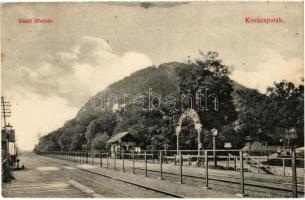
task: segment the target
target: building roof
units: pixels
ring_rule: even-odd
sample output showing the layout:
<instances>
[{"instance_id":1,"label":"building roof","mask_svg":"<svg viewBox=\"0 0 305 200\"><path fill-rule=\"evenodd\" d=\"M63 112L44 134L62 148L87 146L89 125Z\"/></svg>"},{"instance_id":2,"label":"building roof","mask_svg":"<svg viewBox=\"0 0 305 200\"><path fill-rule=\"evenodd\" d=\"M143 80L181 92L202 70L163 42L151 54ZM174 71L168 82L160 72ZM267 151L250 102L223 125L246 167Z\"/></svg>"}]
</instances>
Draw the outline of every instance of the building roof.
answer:
<instances>
[{"instance_id":1,"label":"building roof","mask_svg":"<svg viewBox=\"0 0 305 200\"><path fill-rule=\"evenodd\" d=\"M299 147L301 148L296 148L296 152L304 152L305 151L305 147Z\"/></svg>"},{"instance_id":2,"label":"building roof","mask_svg":"<svg viewBox=\"0 0 305 200\"><path fill-rule=\"evenodd\" d=\"M262 142L256 141L254 141L250 146L250 142L245 144L245 146L240 150L252 150L259 151L266 150L268 149L266 145L261 143Z\"/></svg>"},{"instance_id":3,"label":"building roof","mask_svg":"<svg viewBox=\"0 0 305 200\"><path fill-rule=\"evenodd\" d=\"M114 135L105 143L112 143L116 142L120 139L124 137L128 134L130 133L128 132L123 132L119 133L115 135Z\"/></svg>"}]
</instances>

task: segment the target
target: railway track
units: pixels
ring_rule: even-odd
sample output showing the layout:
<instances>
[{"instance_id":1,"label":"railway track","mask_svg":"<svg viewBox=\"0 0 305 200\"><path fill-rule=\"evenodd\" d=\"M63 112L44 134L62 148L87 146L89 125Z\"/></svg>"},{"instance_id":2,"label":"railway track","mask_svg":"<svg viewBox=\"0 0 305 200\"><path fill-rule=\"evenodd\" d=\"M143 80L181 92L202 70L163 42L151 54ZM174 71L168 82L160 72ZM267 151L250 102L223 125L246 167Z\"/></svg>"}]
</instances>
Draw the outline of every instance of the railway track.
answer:
<instances>
[{"instance_id":1,"label":"railway track","mask_svg":"<svg viewBox=\"0 0 305 200\"><path fill-rule=\"evenodd\" d=\"M256 180L252 178L253 179L245 179L245 190L248 192L260 194L260 193L271 194L277 197L289 197L292 192L290 187L291 183L287 183L275 181ZM236 188L237 193L240 185L238 177L223 175L209 174L209 179L210 185L216 186L225 187L229 189ZM190 175L184 174L183 177L185 181L189 183L197 186L204 183L205 177L201 177ZM171 172L167 172L163 171L163 176L167 176L167 179L172 180L176 182L179 178L180 174L175 173ZM150 176L156 177L160 177L160 171L156 170L149 169L147 170L150 174ZM82 169L83 171L113 179L113 177L98 173L90 171L91 170ZM298 194L304 195L304 184L298 184ZM132 185L136 185L140 187L144 188L146 187L139 184L124 180L119 180L119 181L132 184ZM145 169L137 167L134 170L141 171L141 175L145 175ZM168 195L176 198L182 197L174 194ZM131 168L125 167L125 171ZM164 191L156 191L165 194ZM151 190L153 188L146 188ZM67 165L69 164L64 164Z\"/></svg>"},{"instance_id":2,"label":"railway track","mask_svg":"<svg viewBox=\"0 0 305 200\"><path fill-rule=\"evenodd\" d=\"M276 181L272 181L268 180L269 181L261 180L249 179L245 179L245 186L262 187L274 190L280 190L286 192L291 192L291 189L289 188L270 186L270 184L279 185L291 185L291 183L280 182ZM235 184L240 184L240 178L232 176L222 175L213 174L209 174L209 180L213 181L230 183ZM183 174L183 177L193 178L196 179L205 180L205 177L200 177L191 175ZM298 189L301 191L297 191L301 194L304 194L304 185L302 184L298 184ZM177 177L181 175L176 173L170 172L164 172L163 170L163 174L173 175ZM148 169L149 170L146 171L155 173L160 175L160 171ZM135 169L138 170L145 171L145 169L136 167ZM229 180L227 179L235 179L235 181ZM249 183L249 182L253 182L254 183ZM300 189L302 188L303 190Z\"/></svg>"},{"instance_id":3,"label":"railway track","mask_svg":"<svg viewBox=\"0 0 305 200\"><path fill-rule=\"evenodd\" d=\"M284 182L280 180L278 181L272 180L268 180L251 177L246 177L245 180L245 186L256 187L263 187L272 190L274 190L286 192L291 192L291 188L290 188L292 184L291 182ZM239 185L240 183L240 178L235 176L217 174L213 173L209 173L209 181L222 182ZM183 174L183 177L205 180L205 176L201 177L185 174ZM298 184L298 193L300 194L304 194L304 184ZM171 175L179 177L181 175L176 173L171 172L167 172L163 171L163 174ZM155 174L160 174L160 171L157 170L147 169L148 172L157 173ZM146 171L145 170L144 168L135 167L136 170ZM94 161L93 163L95 164L99 164ZM92 165L92 162L88 162L91 163Z\"/></svg>"},{"instance_id":4,"label":"railway track","mask_svg":"<svg viewBox=\"0 0 305 200\"><path fill-rule=\"evenodd\" d=\"M185 197L162 190L143 185L138 184L132 181L131 181L110 176L85 169L79 168L75 168L81 171L86 173L86 176L85 176L71 172L68 173L70 173L74 176L80 177L100 185L104 187L110 187L105 184L104 184L100 181L95 180L92 178L87 177L88 174L101 176L110 180L128 184L131 185L151 191L164 195L164 197L183 198ZM56 164L60 166L72 166L72 165L56 161L43 158L40 158L47 162L51 165L56 166ZM137 197L131 194L121 190L117 189L114 189L117 191L128 197L134 198L138 198Z\"/></svg>"},{"instance_id":5,"label":"railway track","mask_svg":"<svg viewBox=\"0 0 305 200\"><path fill-rule=\"evenodd\" d=\"M251 192L251 194L256 193L260 193L271 194L278 197L284 197L282 196L288 197L292 196L292 191L290 188L278 187L282 184L289 184L287 183L279 183L275 185L279 185L275 186L274 182L260 182L252 183L248 182L251 180L245 180L245 189L247 193ZM238 193L240 185L240 182L237 180L231 181L233 180L227 180L233 178L231 177L219 177L216 175L209 175L209 185L214 185L228 188L232 189L233 188L231 187L236 188L236 193ZM190 175L185 175L184 173L183 177L185 182L187 182L190 184L198 186L198 184L202 184L205 182L205 178L203 177L194 176ZM167 178L171 179L176 182L180 179L179 178L180 175L175 173L169 172L163 172L163 176L167 176ZM155 170L148 170L150 176L158 177L160 176L160 172ZM141 171L141 175L145 173L145 169L140 168L136 168L134 169L139 170ZM302 191L298 190L298 194L303 195L304 195L304 191ZM299 184L298 186L300 189L303 185ZM234 179L239 179L235 177L234 177ZM263 196L265 195L260 195Z\"/></svg>"}]
</instances>

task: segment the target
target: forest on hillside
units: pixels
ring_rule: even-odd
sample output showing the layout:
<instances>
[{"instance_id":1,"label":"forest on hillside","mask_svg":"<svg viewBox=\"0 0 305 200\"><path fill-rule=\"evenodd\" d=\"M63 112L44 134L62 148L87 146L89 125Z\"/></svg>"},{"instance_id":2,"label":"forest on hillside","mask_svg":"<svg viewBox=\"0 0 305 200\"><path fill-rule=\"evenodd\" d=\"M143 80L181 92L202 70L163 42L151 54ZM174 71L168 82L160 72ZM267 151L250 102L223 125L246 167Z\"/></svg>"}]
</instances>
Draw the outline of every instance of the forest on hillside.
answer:
<instances>
[{"instance_id":1,"label":"forest on hillside","mask_svg":"<svg viewBox=\"0 0 305 200\"><path fill-rule=\"evenodd\" d=\"M296 85L291 82L284 80L275 83L267 88L267 92L262 94L256 90L247 88L233 81L229 77L231 70L228 66L224 65L217 52L207 52L198 59L184 63L175 62L162 64L157 67L152 66L136 72L125 78L108 86L104 91L120 97L127 93L131 95L143 94L143 105L150 104L148 96L149 89L163 98L169 94L177 96L188 95L195 97L201 91L209 89L209 93L218 96L217 109L199 109L198 105L202 104L204 99L191 98L185 101L178 100L173 108L163 106L159 109L134 109L134 105L126 103L122 106L115 110L110 106L100 111L93 110L90 100L83 106L75 118L65 123L64 126L41 137L34 151L67 151L90 150L100 150L107 149L106 141L112 136L120 132L129 131L142 149L151 150L162 149L164 144L168 144L168 149L175 149L176 141L174 130L178 120L183 111L189 108L195 109L198 113L203 126L203 148L211 148L212 137L210 133L211 128L216 128L220 131L217 140L217 148L223 148L223 142L231 142L234 148L239 148L249 141L265 141L271 145L281 145L289 128L296 128L300 137L295 141L297 146L304 146L303 133L304 120L303 116L304 106L304 89L303 80L301 85ZM182 122L181 137L181 149L197 149L197 134L192 120L187 119ZM117 103L123 105L121 101Z\"/></svg>"}]
</instances>

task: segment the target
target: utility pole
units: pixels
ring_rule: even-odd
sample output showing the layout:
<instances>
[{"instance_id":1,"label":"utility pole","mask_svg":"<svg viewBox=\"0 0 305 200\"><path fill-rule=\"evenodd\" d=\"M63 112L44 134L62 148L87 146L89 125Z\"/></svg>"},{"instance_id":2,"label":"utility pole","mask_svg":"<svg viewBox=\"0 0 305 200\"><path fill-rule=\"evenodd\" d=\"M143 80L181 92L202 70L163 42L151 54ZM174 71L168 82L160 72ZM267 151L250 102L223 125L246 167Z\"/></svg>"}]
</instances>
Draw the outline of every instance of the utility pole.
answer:
<instances>
[{"instance_id":1,"label":"utility pole","mask_svg":"<svg viewBox=\"0 0 305 200\"><path fill-rule=\"evenodd\" d=\"M218 130L214 128L210 131L212 132L213 140L213 153L214 167L216 168L217 167L216 152L216 137L218 134Z\"/></svg>"},{"instance_id":2,"label":"utility pole","mask_svg":"<svg viewBox=\"0 0 305 200\"><path fill-rule=\"evenodd\" d=\"M10 132L9 132L11 127L8 123L7 125L7 118L10 117L11 112L10 109L10 102L6 101L5 101L3 96L1 96L1 101L2 111L1 111L4 123L4 127L2 129L3 132L5 132L6 140L6 157L10 162L9 155L9 142Z\"/></svg>"},{"instance_id":3,"label":"utility pole","mask_svg":"<svg viewBox=\"0 0 305 200\"><path fill-rule=\"evenodd\" d=\"M4 169L5 172L7 177L4 178L10 180L12 176L11 173L10 164L11 166L11 161L9 153L10 153L9 149L10 133L10 132L12 128L13 127L8 124L7 123L7 118L10 117L11 112L9 107L11 106L10 103L11 102L5 101L3 96L1 96L1 112L3 119L4 125L1 131L2 136L5 136L6 148L6 166Z\"/></svg>"},{"instance_id":4,"label":"utility pole","mask_svg":"<svg viewBox=\"0 0 305 200\"><path fill-rule=\"evenodd\" d=\"M4 129L7 125L7 117L10 117L11 112L9 107L11 106L10 103L11 102L5 101L3 96L1 96L1 101L2 111L2 115L4 122Z\"/></svg>"}]
</instances>

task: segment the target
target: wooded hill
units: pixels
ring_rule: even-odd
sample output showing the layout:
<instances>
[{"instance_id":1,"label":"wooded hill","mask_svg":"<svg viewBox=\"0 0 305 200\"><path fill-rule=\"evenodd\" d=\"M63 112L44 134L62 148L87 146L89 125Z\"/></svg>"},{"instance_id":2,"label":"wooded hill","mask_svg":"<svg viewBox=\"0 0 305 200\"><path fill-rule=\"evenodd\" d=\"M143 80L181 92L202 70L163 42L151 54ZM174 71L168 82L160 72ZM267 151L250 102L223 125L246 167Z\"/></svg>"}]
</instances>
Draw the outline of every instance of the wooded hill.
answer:
<instances>
[{"instance_id":1,"label":"wooded hill","mask_svg":"<svg viewBox=\"0 0 305 200\"><path fill-rule=\"evenodd\" d=\"M100 150L108 148L105 143L111 136L119 132L128 131L132 134L142 149L162 149L165 142L169 145L169 149L175 149L175 135L173 131L179 117L184 109L193 107L199 113L204 130L203 144L204 148L209 148L212 138L208 131L215 127L219 130L218 143L219 148L223 147L223 142L232 142L234 148L240 148L246 141L246 136L250 136L251 140L261 140L266 141L270 144L279 144L279 140L284 137L285 130L290 127L300 127L302 132L304 122L303 115L303 85L295 86L291 82L283 81L269 88L267 94L262 94L239 84L229 78L230 69L219 60L217 52L209 52L201 59L186 63L171 62L162 64L158 66L151 66L138 71L123 79L110 85L104 90L92 97L80 110L75 118L65 123L64 126L40 138L39 142L35 147L34 151L53 151L68 150L72 151L90 149ZM182 102L180 98L182 94L196 95L199 90L204 91L207 87L209 94L215 93L218 97L218 110L210 109L199 110L196 106L199 102L193 99ZM197 149L197 134L191 120L186 119L183 123L182 130L181 149ZM150 103L154 104L159 102L149 102L149 92L161 96L162 102L166 102L166 95L171 95L177 97L177 102L174 110L163 107L153 110L147 109ZM96 109L101 107L102 98L111 96L117 98L119 105L109 104L104 104L104 109ZM136 105L143 105L144 109L136 109L130 100L137 95L142 95L142 103ZM208 100L209 105L214 105L212 101ZM297 145L303 145L302 141Z\"/></svg>"}]
</instances>

